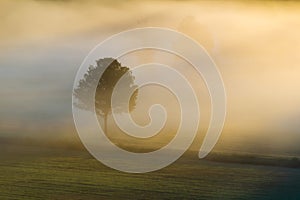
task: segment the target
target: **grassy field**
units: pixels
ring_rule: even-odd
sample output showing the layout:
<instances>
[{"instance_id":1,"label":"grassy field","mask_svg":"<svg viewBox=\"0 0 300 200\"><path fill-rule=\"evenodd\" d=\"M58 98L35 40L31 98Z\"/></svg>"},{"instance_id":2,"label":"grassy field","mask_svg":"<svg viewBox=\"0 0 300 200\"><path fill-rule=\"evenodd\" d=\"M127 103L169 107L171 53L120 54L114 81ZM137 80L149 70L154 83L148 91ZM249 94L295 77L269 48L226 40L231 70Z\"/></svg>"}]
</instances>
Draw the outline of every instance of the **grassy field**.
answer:
<instances>
[{"instance_id":1,"label":"grassy field","mask_svg":"<svg viewBox=\"0 0 300 200\"><path fill-rule=\"evenodd\" d=\"M300 199L300 169L243 164L225 163L197 159L196 154L187 155L182 158L170 166L159 171L145 174L129 174L116 171L106 167L90 156L87 152L83 150L43 147L11 145L1 145L0 184L0 199L59 199L66 200L70 199L74 200L79 199Z\"/></svg>"}]
</instances>

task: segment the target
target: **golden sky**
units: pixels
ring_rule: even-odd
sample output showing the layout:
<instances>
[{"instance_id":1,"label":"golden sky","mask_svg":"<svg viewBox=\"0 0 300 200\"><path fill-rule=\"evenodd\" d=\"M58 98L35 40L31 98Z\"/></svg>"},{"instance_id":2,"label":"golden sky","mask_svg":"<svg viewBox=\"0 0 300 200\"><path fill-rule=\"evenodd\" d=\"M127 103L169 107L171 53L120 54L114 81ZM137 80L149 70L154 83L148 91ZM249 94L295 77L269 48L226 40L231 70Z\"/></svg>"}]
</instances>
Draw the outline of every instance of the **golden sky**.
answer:
<instances>
[{"instance_id":1,"label":"golden sky","mask_svg":"<svg viewBox=\"0 0 300 200\"><path fill-rule=\"evenodd\" d=\"M72 86L75 74L86 54L96 45L110 35L132 28L150 26L165 27L180 31L192 37L205 47L216 63L223 78L228 98L227 117L222 137L224 141L254 141L258 140L263 141L261 145L279 145L283 143L287 146L298 143L300 139L300 78L300 4L293 1L222 1L127 1L116 1L112 3L108 1L32 1L2 0L0 4L0 74L2 82L0 86L1 98L0 102L1 110L0 135L43 132L47 134L61 133L72 128L71 99ZM208 97L203 97L204 112L208 112ZM204 120L208 118L209 114L204 114ZM147 60L146 56L140 60ZM199 82L199 88L203 88Z\"/></svg>"}]
</instances>

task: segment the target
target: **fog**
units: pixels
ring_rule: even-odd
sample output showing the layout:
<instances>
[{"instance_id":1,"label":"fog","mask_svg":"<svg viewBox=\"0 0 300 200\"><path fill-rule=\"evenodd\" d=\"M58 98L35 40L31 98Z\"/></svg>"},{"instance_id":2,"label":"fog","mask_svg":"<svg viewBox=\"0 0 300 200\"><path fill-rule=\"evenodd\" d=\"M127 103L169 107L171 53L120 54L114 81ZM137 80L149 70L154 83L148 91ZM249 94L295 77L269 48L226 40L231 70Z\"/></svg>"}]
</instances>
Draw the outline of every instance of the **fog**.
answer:
<instances>
[{"instance_id":1,"label":"fog","mask_svg":"<svg viewBox=\"0 0 300 200\"><path fill-rule=\"evenodd\" d=\"M227 116L225 126L217 148L226 150L261 151L272 153L295 153L300 139L300 81L298 77L300 73L300 4L296 2L272 1L255 2L227 1L200 2L196 1L131 1L127 2L119 1L112 3L108 1L13 1L5 0L0 2L0 92L1 96L0 103L0 137L47 139L51 138L65 141L78 140L72 118L71 104L72 87L76 72L85 57L91 49L110 35L132 28L150 26L165 27L180 31L193 38L205 48L217 65L223 78L227 96ZM201 116L199 138L203 137L207 128L210 111L209 97L202 80L187 66L176 66L184 71L198 91L198 97L201 101ZM141 90L138 116L146 115L143 105L148 105L150 101L168 102L170 98L161 93L158 98L145 101L154 92L158 94L161 89L153 88ZM153 55L164 54L145 51L120 59L123 64L129 66L133 65L133 61L140 63L153 61ZM178 118L169 121L169 127L164 130L167 134L178 125ZM198 139L193 146L197 149L201 144ZM170 116L179 114L176 110ZM143 124L142 117L136 117Z\"/></svg>"}]
</instances>

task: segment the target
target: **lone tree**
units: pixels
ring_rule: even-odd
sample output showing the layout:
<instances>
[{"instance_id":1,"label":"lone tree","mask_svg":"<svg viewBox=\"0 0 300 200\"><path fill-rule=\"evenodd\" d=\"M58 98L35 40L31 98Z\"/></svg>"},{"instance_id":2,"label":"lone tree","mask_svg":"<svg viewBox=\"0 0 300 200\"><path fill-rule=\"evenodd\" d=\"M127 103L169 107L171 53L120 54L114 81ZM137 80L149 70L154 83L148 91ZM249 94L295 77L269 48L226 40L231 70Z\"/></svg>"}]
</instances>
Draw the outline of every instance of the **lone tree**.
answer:
<instances>
[{"instance_id":1,"label":"lone tree","mask_svg":"<svg viewBox=\"0 0 300 200\"><path fill-rule=\"evenodd\" d=\"M95 97L95 109L97 114L104 118L104 130L107 135L107 118L110 113L112 109L111 104L111 99L113 90L117 82L123 77L123 82L122 88L127 87L126 91L130 90L134 92L130 99L129 106L125 99L117 99L115 106L116 111L120 112L124 112L128 111L128 105L130 111L135 108L137 95L138 94L137 85L134 84L134 77L131 72L129 68L121 65L122 64L115 59L111 58L104 58L96 61L96 66L91 65L88 71L80 81L78 87L74 91L74 95L78 100L75 105L79 108L91 111L93 111L93 106L90 104L91 100L86 97L88 93L92 92L91 84L95 84L95 81L99 80L97 85ZM102 75L99 79L100 73ZM105 69L106 65L108 67Z\"/></svg>"}]
</instances>

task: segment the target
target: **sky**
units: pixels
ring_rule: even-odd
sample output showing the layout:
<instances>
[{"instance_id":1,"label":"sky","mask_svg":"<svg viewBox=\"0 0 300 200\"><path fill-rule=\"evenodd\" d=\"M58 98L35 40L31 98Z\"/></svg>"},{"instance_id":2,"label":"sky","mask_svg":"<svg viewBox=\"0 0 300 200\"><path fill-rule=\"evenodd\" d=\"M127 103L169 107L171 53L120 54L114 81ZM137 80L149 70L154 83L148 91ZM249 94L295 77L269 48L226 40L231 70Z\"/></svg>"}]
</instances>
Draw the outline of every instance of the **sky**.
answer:
<instances>
[{"instance_id":1,"label":"sky","mask_svg":"<svg viewBox=\"0 0 300 200\"><path fill-rule=\"evenodd\" d=\"M281 154L287 151L294 152L300 140L300 81L299 77L300 71L300 3L292 1L255 1L251 2L245 1L145 1L101 1L33 1L1 0L0 5L0 107L0 137L15 137L51 138L69 140L76 137L72 116L72 88L76 73L87 53L99 43L113 34L133 28L151 26L168 28L179 31L193 38L205 48L218 67L223 79L227 97L227 117L219 145L226 149L248 146L247 152L262 148L275 153L274 146L279 147ZM200 134L204 134L209 118L209 98L203 82L191 70L186 72L199 91L198 96L202 100L203 120ZM141 63L149 61L154 52L144 51L120 60L124 65L132 65L131 57ZM147 89L141 92L141 99L151 96L151 92L159 92L158 88ZM154 100L167 101L166 96ZM184 70L189 66L177 66Z\"/></svg>"}]
</instances>

